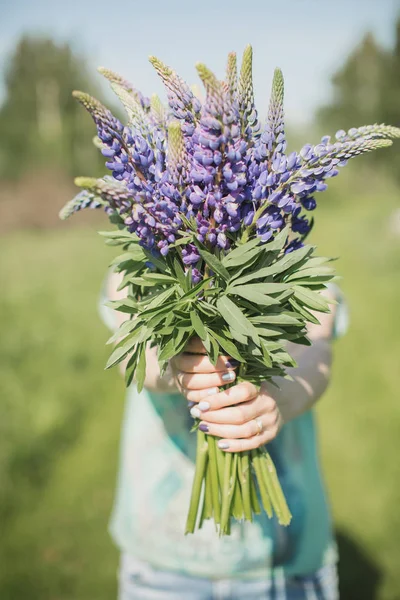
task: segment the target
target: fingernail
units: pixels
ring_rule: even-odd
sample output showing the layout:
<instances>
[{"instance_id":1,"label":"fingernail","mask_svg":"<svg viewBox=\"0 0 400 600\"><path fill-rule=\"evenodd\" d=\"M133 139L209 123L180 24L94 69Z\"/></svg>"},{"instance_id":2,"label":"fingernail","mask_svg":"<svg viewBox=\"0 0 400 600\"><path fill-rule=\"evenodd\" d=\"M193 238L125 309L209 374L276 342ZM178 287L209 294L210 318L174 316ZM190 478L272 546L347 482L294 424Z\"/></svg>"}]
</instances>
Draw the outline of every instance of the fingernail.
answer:
<instances>
[{"instance_id":1,"label":"fingernail","mask_svg":"<svg viewBox=\"0 0 400 600\"><path fill-rule=\"evenodd\" d=\"M207 390L207 395L214 395L218 393L219 393L219 389L216 387L212 388L211 388Z\"/></svg>"},{"instance_id":2,"label":"fingernail","mask_svg":"<svg viewBox=\"0 0 400 600\"><path fill-rule=\"evenodd\" d=\"M209 432L209 428L207 424L203 423L202 422L199 426L199 430L201 430L201 431L206 433Z\"/></svg>"},{"instance_id":3,"label":"fingernail","mask_svg":"<svg viewBox=\"0 0 400 600\"><path fill-rule=\"evenodd\" d=\"M201 411L206 411L210 408L210 404L208 402L204 401L203 401L198 404L198 409Z\"/></svg>"},{"instance_id":4,"label":"fingernail","mask_svg":"<svg viewBox=\"0 0 400 600\"><path fill-rule=\"evenodd\" d=\"M192 401L188 401L188 408L190 409L194 406L195 406L196 403Z\"/></svg>"},{"instance_id":5,"label":"fingernail","mask_svg":"<svg viewBox=\"0 0 400 600\"><path fill-rule=\"evenodd\" d=\"M234 359L229 359L231 360L226 361L225 366L229 369L235 368L240 364L238 360Z\"/></svg>"},{"instance_id":6,"label":"fingernail","mask_svg":"<svg viewBox=\"0 0 400 600\"><path fill-rule=\"evenodd\" d=\"M219 441L217 444L219 448L224 450L229 448L229 444L227 442L223 441Z\"/></svg>"},{"instance_id":7,"label":"fingernail","mask_svg":"<svg viewBox=\"0 0 400 600\"><path fill-rule=\"evenodd\" d=\"M235 378L235 373L232 371L226 373L222 376L222 380L225 382L233 381Z\"/></svg>"},{"instance_id":8,"label":"fingernail","mask_svg":"<svg viewBox=\"0 0 400 600\"><path fill-rule=\"evenodd\" d=\"M201 414L199 409L196 407L195 407L190 410L191 417L192 416L194 418L199 418Z\"/></svg>"}]
</instances>

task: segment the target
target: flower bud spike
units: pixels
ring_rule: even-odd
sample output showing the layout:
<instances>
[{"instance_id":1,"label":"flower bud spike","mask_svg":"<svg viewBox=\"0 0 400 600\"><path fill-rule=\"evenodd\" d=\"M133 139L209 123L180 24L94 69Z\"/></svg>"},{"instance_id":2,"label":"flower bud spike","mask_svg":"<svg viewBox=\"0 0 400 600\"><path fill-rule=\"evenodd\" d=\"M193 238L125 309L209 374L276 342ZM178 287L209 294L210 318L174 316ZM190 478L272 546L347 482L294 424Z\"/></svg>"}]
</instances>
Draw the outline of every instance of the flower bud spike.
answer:
<instances>
[{"instance_id":1,"label":"flower bud spike","mask_svg":"<svg viewBox=\"0 0 400 600\"><path fill-rule=\"evenodd\" d=\"M346 142L353 141L361 137L365 139L391 139L400 138L400 128L383 124L376 124L372 125L359 127L358 129L352 129L347 132L342 130L336 133L336 139L340 142Z\"/></svg>"},{"instance_id":2,"label":"flower bud spike","mask_svg":"<svg viewBox=\"0 0 400 600\"><path fill-rule=\"evenodd\" d=\"M231 52L228 54L228 58L226 72L226 81L228 86L228 90L230 95L230 99L232 103L237 99L237 57L235 52Z\"/></svg>"},{"instance_id":3,"label":"flower bud spike","mask_svg":"<svg viewBox=\"0 0 400 600\"><path fill-rule=\"evenodd\" d=\"M106 202L101 198L90 192L86 190L81 190L73 199L66 203L59 213L60 220L65 220L75 213L84 208L99 208L102 206L106 206Z\"/></svg>"},{"instance_id":4,"label":"flower bud spike","mask_svg":"<svg viewBox=\"0 0 400 600\"><path fill-rule=\"evenodd\" d=\"M205 110L215 117L221 117L223 113L223 90L221 82L216 77L213 72L208 69L204 63L197 63L196 68L205 88L206 92Z\"/></svg>"},{"instance_id":5,"label":"flower bud spike","mask_svg":"<svg viewBox=\"0 0 400 600\"><path fill-rule=\"evenodd\" d=\"M151 114L153 118L159 126L164 127L166 126L166 111L164 106L159 97L155 93L151 97L150 104L151 110Z\"/></svg>"},{"instance_id":6,"label":"flower bud spike","mask_svg":"<svg viewBox=\"0 0 400 600\"><path fill-rule=\"evenodd\" d=\"M147 116L142 107L131 94L128 93L124 87L116 83L112 83L111 87L122 103L128 116L130 126L134 131L134 132L139 134L146 138L151 137L151 128Z\"/></svg>"},{"instance_id":7,"label":"flower bud spike","mask_svg":"<svg viewBox=\"0 0 400 600\"><path fill-rule=\"evenodd\" d=\"M150 99L145 96L138 90L128 81L118 74L104 67L98 67L98 72L111 82L117 84L122 87L135 98L135 99L142 107L145 112L148 112L150 107Z\"/></svg>"},{"instance_id":8,"label":"flower bud spike","mask_svg":"<svg viewBox=\"0 0 400 600\"><path fill-rule=\"evenodd\" d=\"M175 71L154 56L150 56L149 60L162 80L167 90L169 104L176 118L181 118L189 122L194 123L198 121L200 110L200 102L195 97L190 88L184 80L179 77Z\"/></svg>"},{"instance_id":9,"label":"flower bud spike","mask_svg":"<svg viewBox=\"0 0 400 600\"><path fill-rule=\"evenodd\" d=\"M180 183L181 178L186 176L188 169L189 163L182 132L180 121L172 121L168 126L168 143L167 166L169 172L173 183Z\"/></svg>"},{"instance_id":10,"label":"flower bud spike","mask_svg":"<svg viewBox=\"0 0 400 600\"><path fill-rule=\"evenodd\" d=\"M248 45L245 49L243 55L241 68L238 85L238 97L239 107L242 123L242 131L245 137L249 137L258 138L260 127L258 119L257 111L255 107L254 98L252 70L253 51L251 45Z\"/></svg>"}]
</instances>

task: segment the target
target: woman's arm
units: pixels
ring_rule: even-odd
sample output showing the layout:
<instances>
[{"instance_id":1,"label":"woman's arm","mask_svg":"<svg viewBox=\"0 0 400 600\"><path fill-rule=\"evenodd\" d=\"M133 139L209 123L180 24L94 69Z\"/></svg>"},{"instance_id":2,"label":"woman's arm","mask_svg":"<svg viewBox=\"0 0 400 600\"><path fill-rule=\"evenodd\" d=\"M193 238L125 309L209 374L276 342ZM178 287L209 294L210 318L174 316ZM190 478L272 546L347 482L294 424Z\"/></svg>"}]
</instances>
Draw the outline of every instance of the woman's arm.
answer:
<instances>
[{"instance_id":1,"label":"woman's arm","mask_svg":"<svg viewBox=\"0 0 400 600\"><path fill-rule=\"evenodd\" d=\"M312 346L301 346L292 343L288 345L288 351L295 359L298 367L286 369L292 380L275 377L274 382L278 385L278 389L269 382L264 382L263 389L271 394L277 402L283 421L286 422L295 418L312 407L315 402L322 396L328 386L330 380L332 357L332 348L331 343L336 311L336 305L331 305L331 313L315 313L320 322L319 326L311 323L308 326L308 336L312 343ZM328 300L333 298L332 292L324 290L323 294Z\"/></svg>"}]
</instances>

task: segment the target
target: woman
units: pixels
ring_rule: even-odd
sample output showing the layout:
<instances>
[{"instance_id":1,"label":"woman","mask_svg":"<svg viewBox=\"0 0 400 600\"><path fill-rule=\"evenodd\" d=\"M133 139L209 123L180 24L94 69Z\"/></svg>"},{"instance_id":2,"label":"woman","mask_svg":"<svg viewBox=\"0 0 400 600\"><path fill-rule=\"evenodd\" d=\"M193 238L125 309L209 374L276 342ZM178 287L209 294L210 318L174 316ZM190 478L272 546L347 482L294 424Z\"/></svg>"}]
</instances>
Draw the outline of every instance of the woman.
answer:
<instances>
[{"instance_id":1,"label":"woman","mask_svg":"<svg viewBox=\"0 0 400 600\"><path fill-rule=\"evenodd\" d=\"M293 379L276 378L279 388L266 381L259 391L249 382L238 383L228 390L222 387L236 380L235 364L228 356L221 357L216 367L211 364L199 339L192 340L183 353L172 360L166 374L160 378L155 349L149 349L145 389L139 395L133 386L129 389L123 434L118 491L111 526L111 533L122 553L119 600L209 600L213 599L338 600L336 565L337 559L330 515L318 463L313 408L326 389L330 378L331 343L339 328L344 330L346 317L341 302L330 314L319 315L320 325L309 325L310 347L291 345L289 350L299 365L289 371ZM212 522L208 521L194 535L184 536L186 518L194 469L196 436L190 433L193 417L200 418L202 430L219 438L218 446L227 452L249 450L267 443L293 516L290 526L285 528L263 514L252 523L234 523L231 536L218 538ZM117 290L121 278L112 272L107 280L105 297L118 300L124 293ZM104 321L114 330L125 316L105 307L102 297L101 308ZM337 289L332 287L326 294L341 299Z\"/></svg>"}]
</instances>

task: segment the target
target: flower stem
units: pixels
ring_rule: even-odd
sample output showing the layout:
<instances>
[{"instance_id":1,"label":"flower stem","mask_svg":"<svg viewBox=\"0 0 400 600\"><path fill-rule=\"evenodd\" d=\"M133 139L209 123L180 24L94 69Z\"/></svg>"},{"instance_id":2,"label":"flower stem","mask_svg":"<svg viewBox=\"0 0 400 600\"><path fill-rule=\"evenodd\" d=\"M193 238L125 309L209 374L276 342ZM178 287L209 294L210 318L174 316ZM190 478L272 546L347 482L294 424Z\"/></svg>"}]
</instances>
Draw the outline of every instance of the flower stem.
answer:
<instances>
[{"instance_id":1,"label":"flower stem","mask_svg":"<svg viewBox=\"0 0 400 600\"><path fill-rule=\"evenodd\" d=\"M231 513L230 511L236 480L237 465L238 455L237 454L226 453L225 461L224 484L222 498L221 524L220 531L220 535L227 533L229 526Z\"/></svg>"},{"instance_id":2,"label":"flower stem","mask_svg":"<svg viewBox=\"0 0 400 600\"><path fill-rule=\"evenodd\" d=\"M269 454L266 450L260 452L262 473L273 507L278 518L279 523L286 526L290 523L292 516L289 509L279 481L274 464Z\"/></svg>"},{"instance_id":3,"label":"flower stem","mask_svg":"<svg viewBox=\"0 0 400 600\"><path fill-rule=\"evenodd\" d=\"M207 439L209 451L209 467L211 483L212 501L213 510L215 523L219 525L221 517L221 512L219 490L219 482L218 471L217 456L216 441L213 436L207 436Z\"/></svg>"},{"instance_id":4,"label":"flower stem","mask_svg":"<svg viewBox=\"0 0 400 600\"><path fill-rule=\"evenodd\" d=\"M250 487L251 503L251 507L254 514L259 515L261 514L261 509L258 498L257 491L257 490L253 476L250 473Z\"/></svg>"},{"instance_id":5,"label":"flower stem","mask_svg":"<svg viewBox=\"0 0 400 600\"><path fill-rule=\"evenodd\" d=\"M251 491L251 486L250 482L251 476L250 469L249 452L244 452L239 455L238 464L238 473L240 484L242 500L243 500L243 509L245 520L252 521Z\"/></svg>"},{"instance_id":6,"label":"flower stem","mask_svg":"<svg viewBox=\"0 0 400 600\"><path fill-rule=\"evenodd\" d=\"M232 515L236 520L241 521L244 519L244 507L240 482L241 453L237 453L237 467L235 472L234 470L232 475L235 480L234 489L232 509Z\"/></svg>"},{"instance_id":7,"label":"flower stem","mask_svg":"<svg viewBox=\"0 0 400 600\"><path fill-rule=\"evenodd\" d=\"M201 493L204 476L206 468L208 453L208 446L205 434L199 430L197 432L197 443L196 464L193 484L185 534L193 533L195 528Z\"/></svg>"},{"instance_id":8,"label":"flower stem","mask_svg":"<svg viewBox=\"0 0 400 600\"><path fill-rule=\"evenodd\" d=\"M260 492L261 499L264 509L270 519L272 516L272 508L266 485L263 477L261 463L261 458L260 454L258 450L252 450L251 452L252 462L256 475Z\"/></svg>"},{"instance_id":9,"label":"flower stem","mask_svg":"<svg viewBox=\"0 0 400 600\"><path fill-rule=\"evenodd\" d=\"M211 483L210 470L209 466L210 462L208 458L206 468L205 477L204 494L202 511L199 526L199 530L202 526L204 521L205 520L212 518L213 514L212 496Z\"/></svg>"}]
</instances>

